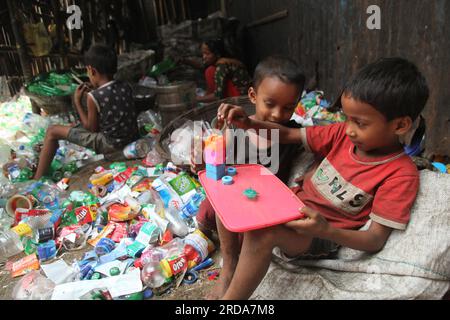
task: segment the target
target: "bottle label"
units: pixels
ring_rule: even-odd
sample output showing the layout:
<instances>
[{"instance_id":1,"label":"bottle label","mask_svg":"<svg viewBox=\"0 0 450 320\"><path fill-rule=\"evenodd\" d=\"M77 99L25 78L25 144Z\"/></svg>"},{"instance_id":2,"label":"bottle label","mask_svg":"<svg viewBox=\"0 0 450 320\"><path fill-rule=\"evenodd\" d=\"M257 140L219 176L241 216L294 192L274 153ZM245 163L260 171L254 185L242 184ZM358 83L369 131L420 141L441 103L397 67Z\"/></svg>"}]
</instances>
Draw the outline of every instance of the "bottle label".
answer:
<instances>
[{"instance_id":1,"label":"bottle label","mask_svg":"<svg viewBox=\"0 0 450 320\"><path fill-rule=\"evenodd\" d=\"M182 255L168 258L163 260L162 261L163 270L166 272L169 277L174 276L182 272L186 269L187 269L187 261L186 257L183 253Z\"/></svg>"}]
</instances>

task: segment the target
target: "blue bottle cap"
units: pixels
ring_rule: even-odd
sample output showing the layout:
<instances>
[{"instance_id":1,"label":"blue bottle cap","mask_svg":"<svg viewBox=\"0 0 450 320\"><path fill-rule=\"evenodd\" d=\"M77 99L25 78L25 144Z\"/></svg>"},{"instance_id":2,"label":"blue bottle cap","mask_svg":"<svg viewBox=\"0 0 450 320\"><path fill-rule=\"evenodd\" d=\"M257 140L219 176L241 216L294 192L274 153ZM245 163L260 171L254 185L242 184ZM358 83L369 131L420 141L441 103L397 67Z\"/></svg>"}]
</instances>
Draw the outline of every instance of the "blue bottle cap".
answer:
<instances>
[{"instance_id":1,"label":"blue bottle cap","mask_svg":"<svg viewBox=\"0 0 450 320\"><path fill-rule=\"evenodd\" d=\"M143 293L144 299L148 299L152 298L154 294L152 290L149 288L147 288Z\"/></svg>"},{"instance_id":2,"label":"blue bottle cap","mask_svg":"<svg viewBox=\"0 0 450 320\"><path fill-rule=\"evenodd\" d=\"M232 177L230 176L226 176L222 178L222 183L225 185L232 185L233 183L234 182Z\"/></svg>"},{"instance_id":3,"label":"blue bottle cap","mask_svg":"<svg viewBox=\"0 0 450 320\"><path fill-rule=\"evenodd\" d=\"M230 168L227 168L227 172L228 176L234 176L238 173L237 172L236 168L232 167L228 167Z\"/></svg>"}]
</instances>

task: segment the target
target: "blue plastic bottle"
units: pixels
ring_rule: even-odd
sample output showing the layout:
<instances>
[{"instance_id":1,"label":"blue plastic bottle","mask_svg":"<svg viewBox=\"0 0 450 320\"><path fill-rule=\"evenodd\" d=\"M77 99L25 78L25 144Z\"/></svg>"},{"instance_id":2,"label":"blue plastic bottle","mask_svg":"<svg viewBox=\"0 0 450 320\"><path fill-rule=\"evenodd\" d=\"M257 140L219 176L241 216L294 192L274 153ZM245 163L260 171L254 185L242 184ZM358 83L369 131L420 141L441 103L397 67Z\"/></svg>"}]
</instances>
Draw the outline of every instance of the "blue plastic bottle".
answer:
<instances>
[{"instance_id":1,"label":"blue plastic bottle","mask_svg":"<svg viewBox=\"0 0 450 320\"><path fill-rule=\"evenodd\" d=\"M201 204L205 198L205 196L201 193L196 193L196 194L192 196L192 197L188 203L182 207L181 213L181 217L184 219L188 219L194 217L198 212Z\"/></svg>"}]
</instances>

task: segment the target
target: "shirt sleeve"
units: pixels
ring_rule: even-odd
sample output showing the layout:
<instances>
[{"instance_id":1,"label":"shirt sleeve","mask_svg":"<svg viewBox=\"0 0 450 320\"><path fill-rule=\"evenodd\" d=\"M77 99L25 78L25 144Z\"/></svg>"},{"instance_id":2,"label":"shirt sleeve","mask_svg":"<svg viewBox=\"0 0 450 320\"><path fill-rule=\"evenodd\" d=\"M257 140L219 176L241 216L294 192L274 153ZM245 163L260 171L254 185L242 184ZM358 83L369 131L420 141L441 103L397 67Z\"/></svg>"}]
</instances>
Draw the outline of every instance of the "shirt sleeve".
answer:
<instances>
[{"instance_id":1,"label":"shirt sleeve","mask_svg":"<svg viewBox=\"0 0 450 320\"><path fill-rule=\"evenodd\" d=\"M341 139L345 137L345 131L346 127L345 123L339 123L326 126L317 126L304 128L300 129L301 131L301 137L304 147L309 151L322 157L326 157L331 150L334 145Z\"/></svg>"},{"instance_id":2,"label":"shirt sleeve","mask_svg":"<svg viewBox=\"0 0 450 320\"><path fill-rule=\"evenodd\" d=\"M410 219L410 215L411 209L416 199L419 188L419 175L415 176L404 176L392 178L385 181L378 189L375 194L370 218L374 221L385 226L400 230L405 230Z\"/></svg>"}]
</instances>

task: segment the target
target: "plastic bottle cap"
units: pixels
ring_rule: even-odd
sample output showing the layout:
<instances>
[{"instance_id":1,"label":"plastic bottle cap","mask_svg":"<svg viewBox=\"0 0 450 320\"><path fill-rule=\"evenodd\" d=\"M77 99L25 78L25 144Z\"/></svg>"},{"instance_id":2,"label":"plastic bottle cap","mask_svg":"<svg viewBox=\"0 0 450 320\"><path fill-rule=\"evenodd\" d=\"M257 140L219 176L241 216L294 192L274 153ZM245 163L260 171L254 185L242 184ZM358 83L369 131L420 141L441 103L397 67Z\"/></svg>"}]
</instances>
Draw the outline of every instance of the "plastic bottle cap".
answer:
<instances>
[{"instance_id":1,"label":"plastic bottle cap","mask_svg":"<svg viewBox=\"0 0 450 320\"><path fill-rule=\"evenodd\" d=\"M234 181L232 177L230 176L226 176L222 178L222 181L223 185L232 185Z\"/></svg>"},{"instance_id":2,"label":"plastic bottle cap","mask_svg":"<svg viewBox=\"0 0 450 320\"><path fill-rule=\"evenodd\" d=\"M101 274L97 272L96 272L92 275L91 280L97 280L101 279Z\"/></svg>"},{"instance_id":3,"label":"plastic bottle cap","mask_svg":"<svg viewBox=\"0 0 450 320\"><path fill-rule=\"evenodd\" d=\"M250 188L250 189L245 190L243 193L248 199L252 200L257 198L258 197L258 193L254 190Z\"/></svg>"},{"instance_id":4,"label":"plastic bottle cap","mask_svg":"<svg viewBox=\"0 0 450 320\"><path fill-rule=\"evenodd\" d=\"M110 269L110 275L112 276L116 276L121 274L119 273L121 273L119 268L118 267L114 267Z\"/></svg>"},{"instance_id":5,"label":"plastic bottle cap","mask_svg":"<svg viewBox=\"0 0 450 320\"><path fill-rule=\"evenodd\" d=\"M198 280L199 276L199 275L196 271L192 270L190 271L188 271L185 276L183 282L184 284L188 284L189 285L194 283Z\"/></svg>"},{"instance_id":6,"label":"plastic bottle cap","mask_svg":"<svg viewBox=\"0 0 450 320\"><path fill-rule=\"evenodd\" d=\"M147 288L143 293L144 299L148 299L152 298L154 294L153 291L149 288Z\"/></svg>"},{"instance_id":7,"label":"plastic bottle cap","mask_svg":"<svg viewBox=\"0 0 450 320\"><path fill-rule=\"evenodd\" d=\"M230 168L227 168L227 174L230 176L234 176L238 173L237 172L236 168L232 167L228 167Z\"/></svg>"}]
</instances>

